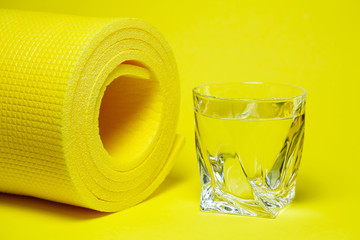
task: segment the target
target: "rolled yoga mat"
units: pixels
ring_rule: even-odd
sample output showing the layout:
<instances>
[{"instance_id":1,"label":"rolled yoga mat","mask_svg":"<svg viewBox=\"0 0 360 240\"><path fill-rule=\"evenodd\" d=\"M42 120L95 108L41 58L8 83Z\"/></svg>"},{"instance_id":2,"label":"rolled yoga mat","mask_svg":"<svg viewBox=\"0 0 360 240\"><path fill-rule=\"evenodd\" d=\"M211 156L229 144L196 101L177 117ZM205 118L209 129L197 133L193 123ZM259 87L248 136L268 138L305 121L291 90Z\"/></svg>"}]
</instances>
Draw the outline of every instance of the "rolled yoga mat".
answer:
<instances>
[{"instance_id":1,"label":"rolled yoga mat","mask_svg":"<svg viewBox=\"0 0 360 240\"><path fill-rule=\"evenodd\" d=\"M0 10L0 191L4 192L31 196L108 212L117 211L135 205L149 196L164 179L183 140L175 134L179 110L179 84L175 62L168 45L156 29L137 19L102 19L8 10Z\"/></svg>"}]
</instances>

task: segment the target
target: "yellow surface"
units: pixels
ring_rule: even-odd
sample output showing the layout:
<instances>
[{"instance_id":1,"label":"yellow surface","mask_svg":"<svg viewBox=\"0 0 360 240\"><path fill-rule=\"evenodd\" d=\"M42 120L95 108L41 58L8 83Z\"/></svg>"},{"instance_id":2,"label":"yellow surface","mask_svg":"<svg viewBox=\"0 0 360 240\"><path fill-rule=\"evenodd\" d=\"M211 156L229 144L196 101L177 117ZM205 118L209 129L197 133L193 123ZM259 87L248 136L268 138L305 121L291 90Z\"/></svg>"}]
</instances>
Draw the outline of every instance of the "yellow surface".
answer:
<instances>
[{"instance_id":1,"label":"yellow surface","mask_svg":"<svg viewBox=\"0 0 360 240\"><path fill-rule=\"evenodd\" d=\"M155 29L137 19L101 19L9 10L0 10L0 106L0 192L12 193L32 196L108 212L118 211L134 205L148 197L163 180L173 164L173 159L181 141L179 137L175 142L175 133L179 110L179 84L175 62L167 43Z\"/></svg>"},{"instance_id":2,"label":"yellow surface","mask_svg":"<svg viewBox=\"0 0 360 240\"><path fill-rule=\"evenodd\" d=\"M0 7L27 9L93 16L122 17L126 16L142 18L158 28L163 34L172 48L179 67L182 95L181 111L178 132L186 136L187 142L172 171L160 188L145 202L121 212L112 214L103 214L88 210L31 198L0 194L0 239L49 239L182 239L360 239L358 223L359 209L358 173L360 155L358 150L360 130L357 123L360 116L358 109L360 84L359 63L359 6L357 1L266 1L262 2L248 1L180 1L120 1L116 0L90 1L78 1L2 0ZM297 195L295 200L276 220L201 213L198 206L200 189L194 145L193 120L191 88L202 83L227 80L264 81L284 82L303 86L308 92L306 114L305 147L297 184Z\"/></svg>"}]
</instances>

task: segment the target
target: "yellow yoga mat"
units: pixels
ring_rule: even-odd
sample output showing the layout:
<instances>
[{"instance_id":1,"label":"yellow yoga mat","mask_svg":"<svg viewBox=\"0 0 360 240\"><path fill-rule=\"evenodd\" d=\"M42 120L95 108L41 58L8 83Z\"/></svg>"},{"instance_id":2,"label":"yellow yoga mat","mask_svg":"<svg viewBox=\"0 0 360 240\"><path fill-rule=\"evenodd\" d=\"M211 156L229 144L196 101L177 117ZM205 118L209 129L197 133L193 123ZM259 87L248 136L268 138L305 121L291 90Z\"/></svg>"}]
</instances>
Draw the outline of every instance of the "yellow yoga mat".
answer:
<instances>
[{"instance_id":1,"label":"yellow yoga mat","mask_svg":"<svg viewBox=\"0 0 360 240\"><path fill-rule=\"evenodd\" d=\"M169 171L173 159L183 140L175 134L179 110L179 84L175 62L168 45L156 29L137 19L102 19L8 10L0 10L0 191L4 192L31 196L76 205L107 212L117 211L138 203L150 195L163 180Z\"/></svg>"}]
</instances>

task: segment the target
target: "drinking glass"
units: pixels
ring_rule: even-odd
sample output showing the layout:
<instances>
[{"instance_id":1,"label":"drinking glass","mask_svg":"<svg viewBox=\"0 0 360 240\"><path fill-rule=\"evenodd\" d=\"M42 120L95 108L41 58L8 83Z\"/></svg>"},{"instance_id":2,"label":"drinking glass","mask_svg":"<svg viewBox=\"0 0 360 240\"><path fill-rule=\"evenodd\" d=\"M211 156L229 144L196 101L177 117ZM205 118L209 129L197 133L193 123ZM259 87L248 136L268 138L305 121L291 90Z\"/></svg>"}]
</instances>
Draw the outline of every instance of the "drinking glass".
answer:
<instances>
[{"instance_id":1,"label":"drinking glass","mask_svg":"<svg viewBox=\"0 0 360 240\"><path fill-rule=\"evenodd\" d=\"M252 82L226 82L202 85L194 88L193 95L195 118L195 136L196 150L200 173L201 189L200 208L204 211L275 218L293 199L295 195L296 176L298 171L303 147L306 91L302 88L293 85L283 84Z\"/></svg>"}]
</instances>

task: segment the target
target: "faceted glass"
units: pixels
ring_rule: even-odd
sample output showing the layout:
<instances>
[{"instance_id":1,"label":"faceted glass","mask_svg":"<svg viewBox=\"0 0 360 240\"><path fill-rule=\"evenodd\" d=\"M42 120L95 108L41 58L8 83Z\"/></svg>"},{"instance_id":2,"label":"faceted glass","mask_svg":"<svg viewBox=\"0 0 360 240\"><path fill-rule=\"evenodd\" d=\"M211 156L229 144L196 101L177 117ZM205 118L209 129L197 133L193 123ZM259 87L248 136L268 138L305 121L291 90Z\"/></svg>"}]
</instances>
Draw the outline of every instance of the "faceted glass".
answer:
<instances>
[{"instance_id":1,"label":"faceted glass","mask_svg":"<svg viewBox=\"0 0 360 240\"><path fill-rule=\"evenodd\" d=\"M199 165L201 185L201 193L200 206L203 211L216 212L275 218L281 210L291 202L295 195L296 178L299 167L302 152L304 137L305 103L306 91L300 87L284 84L231 82L233 83L218 83L203 85L193 89L193 95L195 118L196 151Z\"/></svg>"}]
</instances>

